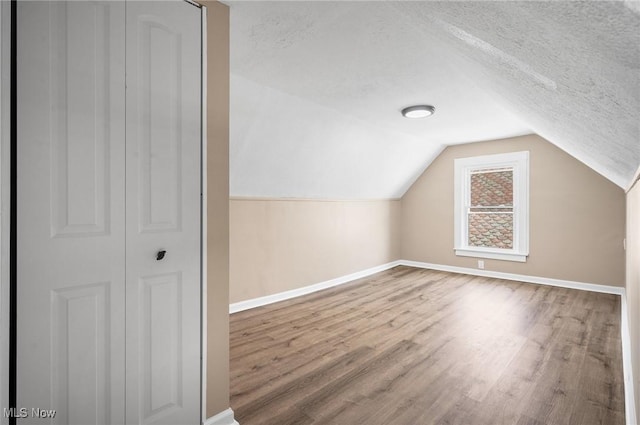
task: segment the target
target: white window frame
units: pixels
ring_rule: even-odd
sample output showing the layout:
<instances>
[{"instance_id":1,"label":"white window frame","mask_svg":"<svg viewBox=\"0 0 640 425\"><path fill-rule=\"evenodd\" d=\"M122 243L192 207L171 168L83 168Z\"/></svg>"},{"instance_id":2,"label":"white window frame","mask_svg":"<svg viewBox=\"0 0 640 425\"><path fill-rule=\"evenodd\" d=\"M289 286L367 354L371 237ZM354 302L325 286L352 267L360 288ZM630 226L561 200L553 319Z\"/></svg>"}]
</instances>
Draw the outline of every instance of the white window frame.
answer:
<instances>
[{"instance_id":1,"label":"white window frame","mask_svg":"<svg viewBox=\"0 0 640 425\"><path fill-rule=\"evenodd\" d=\"M458 256L485 258L521 262L526 262L529 252L529 151L522 151L509 153L454 159L454 252ZM513 249L468 246L468 213L470 205L470 180L471 172L484 169L513 167Z\"/></svg>"}]
</instances>

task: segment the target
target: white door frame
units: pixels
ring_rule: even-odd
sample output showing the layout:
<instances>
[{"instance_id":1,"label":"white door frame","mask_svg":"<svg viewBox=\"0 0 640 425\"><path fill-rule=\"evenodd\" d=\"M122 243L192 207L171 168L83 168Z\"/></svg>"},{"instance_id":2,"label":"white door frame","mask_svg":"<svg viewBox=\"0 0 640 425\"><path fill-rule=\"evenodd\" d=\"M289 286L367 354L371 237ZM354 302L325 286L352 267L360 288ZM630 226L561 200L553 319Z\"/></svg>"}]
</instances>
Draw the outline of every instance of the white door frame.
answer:
<instances>
[{"instance_id":1,"label":"white door frame","mask_svg":"<svg viewBox=\"0 0 640 425\"><path fill-rule=\"evenodd\" d=\"M207 24L207 7L200 4L201 10L201 95L201 188L202 193L201 200L201 327L201 423L205 422L207 418L206 399L206 385L207 369L206 365L207 353L207 241Z\"/></svg>"},{"instance_id":2,"label":"white door frame","mask_svg":"<svg viewBox=\"0 0 640 425\"><path fill-rule=\"evenodd\" d=\"M10 253L9 248L10 220L10 135L11 109L10 94L11 86L10 82L11 48L11 13L12 3L5 1L0 1L0 283L0 404L1 408L8 407L9 393L9 331L10 327L9 312L9 291L10 287L9 276ZM8 424L8 419L4 417L4 412L0 410L0 425Z\"/></svg>"},{"instance_id":3,"label":"white door frame","mask_svg":"<svg viewBox=\"0 0 640 425\"><path fill-rule=\"evenodd\" d=\"M8 406L9 392L9 339L10 319L9 315L10 305L9 301L10 289L9 275L10 253L9 245L10 223L10 134L11 110L10 95L11 83L10 79L11 53L11 13L12 3L8 1L0 1L0 425L8 425L8 420L1 410ZM201 348L202 352L201 363L201 424L207 419L206 410L207 309L207 183L207 57L207 7L200 4L202 12L202 121L202 135L201 139L202 153L201 161L202 177L202 201L201 212L202 216L201 237L202 248L201 253Z\"/></svg>"}]
</instances>

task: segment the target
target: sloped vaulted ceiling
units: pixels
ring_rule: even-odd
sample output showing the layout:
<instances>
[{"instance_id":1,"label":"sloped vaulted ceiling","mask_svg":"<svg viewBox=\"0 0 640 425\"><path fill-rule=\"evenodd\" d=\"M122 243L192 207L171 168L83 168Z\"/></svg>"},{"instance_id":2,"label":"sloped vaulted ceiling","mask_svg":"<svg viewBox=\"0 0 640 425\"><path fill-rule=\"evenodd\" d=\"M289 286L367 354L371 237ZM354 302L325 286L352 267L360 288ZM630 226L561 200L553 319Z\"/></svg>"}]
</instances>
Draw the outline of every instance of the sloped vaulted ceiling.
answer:
<instances>
[{"instance_id":1,"label":"sloped vaulted ceiling","mask_svg":"<svg viewBox=\"0 0 640 425\"><path fill-rule=\"evenodd\" d=\"M229 2L231 9L231 195L238 196L362 199L400 197L446 145L537 133L622 187L627 186L640 162L640 6L635 2ZM407 120L398 113L405 106L424 103L435 105L437 114L425 120Z\"/></svg>"}]
</instances>

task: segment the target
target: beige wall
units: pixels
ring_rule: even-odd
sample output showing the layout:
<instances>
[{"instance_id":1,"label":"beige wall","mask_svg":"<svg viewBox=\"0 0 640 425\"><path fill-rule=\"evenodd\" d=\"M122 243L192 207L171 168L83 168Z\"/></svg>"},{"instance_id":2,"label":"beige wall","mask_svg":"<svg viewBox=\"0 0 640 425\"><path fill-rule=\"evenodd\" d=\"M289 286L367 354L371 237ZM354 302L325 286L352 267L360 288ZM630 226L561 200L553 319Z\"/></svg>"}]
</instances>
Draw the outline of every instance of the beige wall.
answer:
<instances>
[{"instance_id":1,"label":"beige wall","mask_svg":"<svg viewBox=\"0 0 640 425\"><path fill-rule=\"evenodd\" d=\"M236 302L251 299L317 283L399 259L400 250L399 231L400 201L340 201L233 199L230 202L230 269L231 273L230 292L230 302Z\"/></svg>"},{"instance_id":2,"label":"beige wall","mask_svg":"<svg viewBox=\"0 0 640 425\"><path fill-rule=\"evenodd\" d=\"M636 414L640 416L640 181L627 193L627 232L626 237L627 241L626 262L626 290L629 320L632 360L632 369L634 373L634 384L635 394Z\"/></svg>"},{"instance_id":3,"label":"beige wall","mask_svg":"<svg viewBox=\"0 0 640 425\"><path fill-rule=\"evenodd\" d=\"M214 1L202 1L207 8L207 65L208 69L207 82L207 211L207 311L206 406L207 418L229 408L229 319L228 312L229 290L229 217L228 213L229 149L229 11L227 6Z\"/></svg>"},{"instance_id":4,"label":"beige wall","mask_svg":"<svg viewBox=\"0 0 640 425\"><path fill-rule=\"evenodd\" d=\"M457 257L453 251L454 159L459 158L526 150L530 151L530 255L526 263L519 263L485 259L485 269L497 271L607 285L623 286L625 269L623 242L625 227L625 195L622 189L538 136L531 135L514 138L447 147L402 198L401 234L403 259L446 265L477 268L477 258Z\"/></svg>"}]
</instances>

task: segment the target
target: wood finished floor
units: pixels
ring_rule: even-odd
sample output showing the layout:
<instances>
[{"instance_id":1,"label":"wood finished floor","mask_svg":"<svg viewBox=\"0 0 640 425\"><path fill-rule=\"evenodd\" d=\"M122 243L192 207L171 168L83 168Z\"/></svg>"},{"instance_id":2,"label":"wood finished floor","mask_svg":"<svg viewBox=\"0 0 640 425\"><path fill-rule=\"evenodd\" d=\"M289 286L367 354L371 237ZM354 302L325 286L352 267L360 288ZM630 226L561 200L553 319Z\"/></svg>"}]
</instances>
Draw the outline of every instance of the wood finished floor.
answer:
<instances>
[{"instance_id":1,"label":"wood finished floor","mask_svg":"<svg viewBox=\"0 0 640 425\"><path fill-rule=\"evenodd\" d=\"M620 333L620 302L618 296L398 266L370 277L300 298L231 315L231 404L240 425L332 424L347 425L511 424L524 425L555 424L624 424L624 397Z\"/></svg>"}]
</instances>

